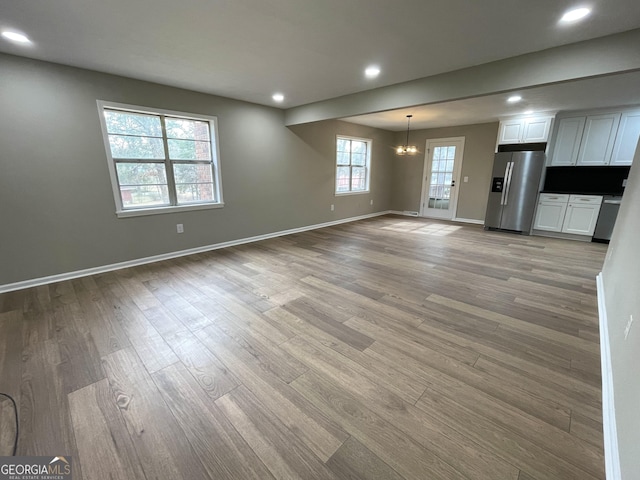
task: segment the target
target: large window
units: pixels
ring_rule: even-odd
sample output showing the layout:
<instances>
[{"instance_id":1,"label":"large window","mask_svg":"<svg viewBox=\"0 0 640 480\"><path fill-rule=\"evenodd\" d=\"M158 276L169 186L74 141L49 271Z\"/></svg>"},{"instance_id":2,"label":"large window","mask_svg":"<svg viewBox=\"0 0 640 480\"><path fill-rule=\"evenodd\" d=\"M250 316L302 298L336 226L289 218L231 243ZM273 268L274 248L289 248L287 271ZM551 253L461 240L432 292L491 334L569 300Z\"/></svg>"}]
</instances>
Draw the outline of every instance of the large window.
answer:
<instances>
[{"instance_id":1,"label":"large window","mask_svg":"<svg viewBox=\"0 0 640 480\"><path fill-rule=\"evenodd\" d=\"M101 120L117 208L119 216L159 213L180 209L212 208L222 205L222 201L215 118L167 111L152 111L139 107L98 102L101 116Z\"/></svg>"},{"instance_id":2,"label":"large window","mask_svg":"<svg viewBox=\"0 0 640 480\"><path fill-rule=\"evenodd\" d=\"M368 139L339 136L337 138L336 163L336 194L343 194L369 192L370 165L371 149L372 141Z\"/></svg>"}]
</instances>

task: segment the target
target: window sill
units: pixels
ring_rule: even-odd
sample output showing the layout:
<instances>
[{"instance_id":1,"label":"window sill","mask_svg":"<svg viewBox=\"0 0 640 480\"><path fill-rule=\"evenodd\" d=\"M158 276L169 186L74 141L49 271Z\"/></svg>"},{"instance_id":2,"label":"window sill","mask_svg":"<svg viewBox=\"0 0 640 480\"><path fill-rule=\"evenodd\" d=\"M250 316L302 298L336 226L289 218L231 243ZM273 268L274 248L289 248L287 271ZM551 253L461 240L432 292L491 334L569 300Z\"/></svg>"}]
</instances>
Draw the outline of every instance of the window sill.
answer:
<instances>
[{"instance_id":1,"label":"window sill","mask_svg":"<svg viewBox=\"0 0 640 480\"><path fill-rule=\"evenodd\" d=\"M335 196L341 196L358 195L369 194L372 192L369 190L365 190L367 191L343 192L335 192Z\"/></svg>"},{"instance_id":2,"label":"window sill","mask_svg":"<svg viewBox=\"0 0 640 480\"><path fill-rule=\"evenodd\" d=\"M206 204L194 204L174 206L139 209L123 210L115 212L118 218L124 218L162 214L177 213L188 211L190 211L223 208L225 203L216 203L214 204L208 203Z\"/></svg>"}]
</instances>

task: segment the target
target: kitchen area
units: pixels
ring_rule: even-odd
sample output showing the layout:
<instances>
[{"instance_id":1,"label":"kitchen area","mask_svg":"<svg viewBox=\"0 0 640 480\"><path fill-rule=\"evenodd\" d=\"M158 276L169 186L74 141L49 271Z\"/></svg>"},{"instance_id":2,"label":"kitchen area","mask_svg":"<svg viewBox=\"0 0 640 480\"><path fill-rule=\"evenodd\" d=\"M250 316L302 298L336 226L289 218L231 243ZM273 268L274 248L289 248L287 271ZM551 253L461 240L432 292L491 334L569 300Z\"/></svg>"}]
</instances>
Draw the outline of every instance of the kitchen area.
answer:
<instances>
[{"instance_id":1,"label":"kitchen area","mask_svg":"<svg viewBox=\"0 0 640 480\"><path fill-rule=\"evenodd\" d=\"M513 118L501 121L500 124L485 223L485 229L553 237L579 241L609 242L640 135L640 107L560 112L556 117L548 116Z\"/></svg>"}]
</instances>

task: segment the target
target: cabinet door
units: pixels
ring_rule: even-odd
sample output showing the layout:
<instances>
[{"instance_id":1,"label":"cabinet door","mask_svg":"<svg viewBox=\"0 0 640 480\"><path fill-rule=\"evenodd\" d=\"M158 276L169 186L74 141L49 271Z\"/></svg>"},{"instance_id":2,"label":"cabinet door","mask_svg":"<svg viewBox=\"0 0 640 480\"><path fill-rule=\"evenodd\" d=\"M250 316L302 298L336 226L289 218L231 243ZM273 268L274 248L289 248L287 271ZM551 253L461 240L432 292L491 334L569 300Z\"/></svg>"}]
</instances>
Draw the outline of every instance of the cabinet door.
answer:
<instances>
[{"instance_id":1,"label":"cabinet door","mask_svg":"<svg viewBox=\"0 0 640 480\"><path fill-rule=\"evenodd\" d=\"M546 201L540 201L538 205L533 229L556 232L561 232L564 219L567 208L567 203L552 202Z\"/></svg>"},{"instance_id":2,"label":"cabinet door","mask_svg":"<svg viewBox=\"0 0 640 480\"><path fill-rule=\"evenodd\" d=\"M524 119L516 119L500 122L499 140L498 143L501 144L516 144L521 142L522 135L524 126Z\"/></svg>"},{"instance_id":3,"label":"cabinet door","mask_svg":"<svg viewBox=\"0 0 640 480\"><path fill-rule=\"evenodd\" d=\"M562 228L562 233L567 233L581 235L592 236L594 232L600 208L600 205L571 203L568 206Z\"/></svg>"},{"instance_id":4,"label":"cabinet door","mask_svg":"<svg viewBox=\"0 0 640 480\"><path fill-rule=\"evenodd\" d=\"M542 142L547 142L552 121L552 117L542 117L540 118L529 118L524 120L522 139L523 143Z\"/></svg>"},{"instance_id":5,"label":"cabinet door","mask_svg":"<svg viewBox=\"0 0 640 480\"><path fill-rule=\"evenodd\" d=\"M613 149L616 133L621 115L619 114L610 114L587 116L585 126L577 163L582 166L593 165L607 165L610 161Z\"/></svg>"},{"instance_id":6,"label":"cabinet door","mask_svg":"<svg viewBox=\"0 0 640 480\"><path fill-rule=\"evenodd\" d=\"M634 112L626 112L622 114L614 146L613 153L611 158L610 165L615 166L631 165L632 163L640 135L640 111Z\"/></svg>"},{"instance_id":7,"label":"cabinet door","mask_svg":"<svg viewBox=\"0 0 640 480\"><path fill-rule=\"evenodd\" d=\"M572 118L564 118L559 120L557 133L554 144L551 166L568 166L577 164L578 154L586 120L586 117L576 117Z\"/></svg>"}]
</instances>

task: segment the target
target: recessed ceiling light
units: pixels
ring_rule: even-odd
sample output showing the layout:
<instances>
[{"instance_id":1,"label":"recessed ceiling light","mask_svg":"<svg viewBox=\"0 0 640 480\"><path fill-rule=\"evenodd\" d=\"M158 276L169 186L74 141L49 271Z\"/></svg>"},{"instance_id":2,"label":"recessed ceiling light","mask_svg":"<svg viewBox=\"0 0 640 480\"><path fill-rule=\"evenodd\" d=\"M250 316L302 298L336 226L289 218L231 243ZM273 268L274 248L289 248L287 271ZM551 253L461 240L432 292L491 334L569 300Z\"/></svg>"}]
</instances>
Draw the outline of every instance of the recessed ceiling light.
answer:
<instances>
[{"instance_id":1,"label":"recessed ceiling light","mask_svg":"<svg viewBox=\"0 0 640 480\"><path fill-rule=\"evenodd\" d=\"M373 65L368 67L365 70L365 76L368 78L376 78L380 73L380 68L377 66Z\"/></svg>"},{"instance_id":2,"label":"recessed ceiling light","mask_svg":"<svg viewBox=\"0 0 640 480\"><path fill-rule=\"evenodd\" d=\"M27 44L31 43L30 39L25 35L21 33L13 31L8 31L4 30L6 31L2 31L2 36L7 39L11 41L16 43Z\"/></svg>"},{"instance_id":3,"label":"recessed ceiling light","mask_svg":"<svg viewBox=\"0 0 640 480\"><path fill-rule=\"evenodd\" d=\"M282 93L276 93L274 94L273 94L272 98L274 101L279 103L283 101L285 97L284 96Z\"/></svg>"},{"instance_id":4,"label":"recessed ceiling light","mask_svg":"<svg viewBox=\"0 0 640 480\"><path fill-rule=\"evenodd\" d=\"M518 102L522 100L522 97L518 95L515 95L510 97L506 100L510 103L514 103Z\"/></svg>"},{"instance_id":5,"label":"recessed ceiling light","mask_svg":"<svg viewBox=\"0 0 640 480\"><path fill-rule=\"evenodd\" d=\"M574 9L568 11L561 17L560 22L565 23L571 23L586 17L592 12L590 8L583 7Z\"/></svg>"}]
</instances>

